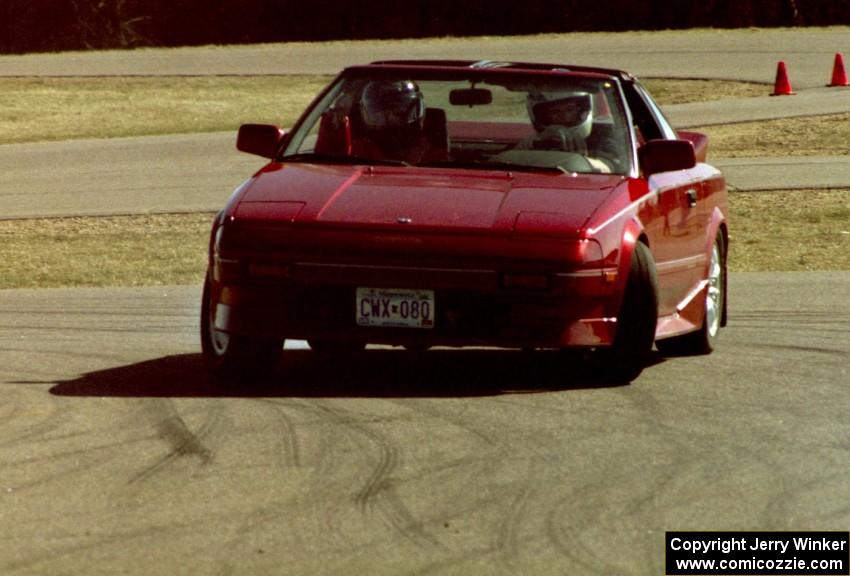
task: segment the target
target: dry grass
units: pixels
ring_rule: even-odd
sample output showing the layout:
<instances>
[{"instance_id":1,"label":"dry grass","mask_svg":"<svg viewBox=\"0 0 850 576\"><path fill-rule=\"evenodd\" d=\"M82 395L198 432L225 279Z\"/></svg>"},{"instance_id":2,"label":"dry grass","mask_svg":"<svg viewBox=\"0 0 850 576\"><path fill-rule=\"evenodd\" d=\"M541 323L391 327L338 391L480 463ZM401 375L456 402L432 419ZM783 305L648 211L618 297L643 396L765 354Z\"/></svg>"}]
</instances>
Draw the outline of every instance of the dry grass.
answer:
<instances>
[{"instance_id":1,"label":"dry grass","mask_svg":"<svg viewBox=\"0 0 850 576\"><path fill-rule=\"evenodd\" d=\"M740 98L761 96L765 95L767 89L764 84L744 82L714 80L680 79L658 79L650 78L641 80L643 85L647 88L660 105L681 104L693 102L710 101L729 98Z\"/></svg>"},{"instance_id":2,"label":"dry grass","mask_svg":"<svg viewBox=\"0 0 850 576\"><path fill-rule=\"evenodd\" d=\"M837 114L833 115L811 116L693 128L709 135L711 156L728 158L747 157L841 155L850 154L850 114ZM765 95L767 90L763 84L735 82L694 80L652 80L643 82L661 105L676 104L725 98L740 98Z\"/></svg>"},{"instance_id":3,"label":"dry grass","mask_svg":"<svg viewBox=\"0 0 850 576\"><path fill-rule=\"evenodd\" d=\"M730 225L731 235L729 263L733 271L796 271L819 270L850 270L850 189L836 190L800 190L757 192L739 192L730 194Z\"/></svg>"},{"instance_id":4,"label":"dry grass","mask_svg":"<svg viewBox=\"0 0 850 576\"><path fill-rule=\"evenodd\" d=\"M850 154L850 114L839 114L811 117L802 117L697 128L709 136L711 155L717 157L747 157L845 155Z\"/></svg>"},{"instance_id":5,"label":"dry grass","mask_svg":"<svg viewBox=\"0 0 850 576\"><path fill-rule=\"evenodd\" d=\"M291 125L312 99L330 80L326 76L274 76L236 77L117 77L95 78L0 78L0 143L27 142L81 138L100 138L236 130L240 124L260 119Z\"/></svg>"},{"instance_id":6,"label":"dry grass","mask_svg":"<svg viewBox=\"0 0 850 576\"><path fill-rule=\"evenodd\" d=\"M0 78L0 143L30 142L82 138L100 138L235 130L241 123L262 120L290 126L311 100L331 79L326 76L289 76L144 77L38 78ZM764 86L749 83L691 80L650 80L645 83L662 104L754 95L764 92Z\"/></svg>"},{"instance_id":7,"label":"dry grass","mask_svg":"<svg viewBox=\"0 0 850 576\"><path fill-rule=\"evenodd\" d=\"M201 282L206 264L207 239L212 221L212 214L183 214L17 220L0 221L0 288L32 288L72 286L123 286L179 284L196 284Z\"/></svg>"}]
</instances>

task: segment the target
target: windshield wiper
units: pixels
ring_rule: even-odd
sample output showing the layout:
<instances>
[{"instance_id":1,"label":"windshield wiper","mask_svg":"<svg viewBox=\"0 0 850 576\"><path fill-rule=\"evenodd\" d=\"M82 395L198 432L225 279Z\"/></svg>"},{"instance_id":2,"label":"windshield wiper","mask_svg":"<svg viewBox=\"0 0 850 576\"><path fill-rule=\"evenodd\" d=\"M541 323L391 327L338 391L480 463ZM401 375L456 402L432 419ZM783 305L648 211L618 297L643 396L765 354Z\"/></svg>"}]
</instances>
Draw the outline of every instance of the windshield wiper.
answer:
<instances>
[{"instance_id":1,"label":"windshield wiper","mask_svg":"<svg viewBox=\"0 0 850 576\"><path fill-rule=\"evenodd\" d=\"M411 165L401 160L385 159L378 159L347 155L322 154L311 152L303 152L280 157L278 160L282 162L300 162L341 164L352 165L356 164L373 165L398 166L409 166Z\"/></svg>"}]
</instances>

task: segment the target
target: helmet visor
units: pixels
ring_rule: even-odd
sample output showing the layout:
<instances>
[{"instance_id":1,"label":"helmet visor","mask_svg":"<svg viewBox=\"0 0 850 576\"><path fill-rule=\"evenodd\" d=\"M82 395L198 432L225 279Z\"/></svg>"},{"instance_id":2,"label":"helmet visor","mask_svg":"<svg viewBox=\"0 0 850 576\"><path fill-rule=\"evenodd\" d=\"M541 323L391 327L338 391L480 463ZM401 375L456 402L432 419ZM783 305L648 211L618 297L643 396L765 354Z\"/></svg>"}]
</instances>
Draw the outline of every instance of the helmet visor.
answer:
<instances>
[{"instance_id":1,"label":"helmet visor","mask_svg":"<svg viewBox=\"0 0 850 576\"><path fill-rule=\"evenodd\" d=\"M587 120L592 108L591 97L588 93L535 103L533 107L534 118L538 124L546 126L557 125L568 127L578 126Z\"/></svg>"},{"instance_id":2,"label":"helmet visor","mask_svg":"<svg viewBox=\"0 0 850 576\"><path fill-rule=\"evenodd\" d=\"M370 85L364 93L362 108L363 119L366 124L373 127L402 127L416 123L422 114L422 105L421 96L417 86L411 82L397 82L392 84L384 84Z\"/></svg>"}]
</instances>

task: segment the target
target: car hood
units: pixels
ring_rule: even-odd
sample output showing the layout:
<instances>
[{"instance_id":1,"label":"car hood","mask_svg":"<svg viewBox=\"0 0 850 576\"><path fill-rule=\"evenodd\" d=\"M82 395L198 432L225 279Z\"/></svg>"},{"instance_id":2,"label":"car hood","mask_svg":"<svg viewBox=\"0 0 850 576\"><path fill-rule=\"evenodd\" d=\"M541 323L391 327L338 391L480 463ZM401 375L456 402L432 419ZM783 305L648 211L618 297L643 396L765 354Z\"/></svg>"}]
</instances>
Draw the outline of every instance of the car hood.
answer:
<instances>
[{"instance_id":1,"label":"car hood","mask_svg":"<svg viewBox=\"0 0 850 576\"><path fill-rule=\"evenodd\" d=\"M448 229L473 231L494 230L565 235L578 234L589 218L624 177L613 175L586 175L398 167L337 166L294 163L286 164L272 163L255 175L253 181L242 189L233 214L237 219L320 225Z\"/></svg>"}]
</instances>

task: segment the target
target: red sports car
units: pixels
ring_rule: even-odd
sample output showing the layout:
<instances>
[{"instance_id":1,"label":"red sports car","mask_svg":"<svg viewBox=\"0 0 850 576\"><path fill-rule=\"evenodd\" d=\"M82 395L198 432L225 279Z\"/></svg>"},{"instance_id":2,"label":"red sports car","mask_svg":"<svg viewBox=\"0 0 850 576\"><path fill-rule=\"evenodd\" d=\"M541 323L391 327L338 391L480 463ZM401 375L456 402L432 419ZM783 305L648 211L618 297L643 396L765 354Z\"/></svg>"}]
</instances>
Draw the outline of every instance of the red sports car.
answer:
<instances>
[{"instance_id":1,"label":"red sports car","mask_svg":"<svg viewBox=\"0 0 850 576\"><path fill-rule=\"evenodd\" d=\"M726 317L727 196L724 177L705 162L707 137L673 129L643 86L627 72L589 67L482 61L384 61L344 69L318 97L288 132L272 125L243 125L238 132L237 149L267 158L271 161L238 188L213 221L202 310L202 349L216 375L240 377L273 369L286 339L306 339L314 350L331 353L358 350L371 342L420 349L438 345L592 350L607 375L627 382L640 374L654 343L662 353L708 354Z\"/></svg>"}]
</instances>

